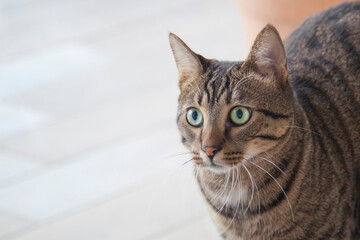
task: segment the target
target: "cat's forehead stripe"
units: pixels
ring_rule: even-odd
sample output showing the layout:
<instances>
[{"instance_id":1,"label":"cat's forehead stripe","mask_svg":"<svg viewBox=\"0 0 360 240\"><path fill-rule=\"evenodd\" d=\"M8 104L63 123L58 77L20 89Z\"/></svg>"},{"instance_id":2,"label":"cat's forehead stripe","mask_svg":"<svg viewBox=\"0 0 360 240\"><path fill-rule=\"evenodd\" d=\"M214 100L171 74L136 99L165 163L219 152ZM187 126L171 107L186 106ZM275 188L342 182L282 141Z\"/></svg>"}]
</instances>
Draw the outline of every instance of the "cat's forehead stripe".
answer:
<instances>
[{"instance_id":1,"label":"cat's forehead stripe","mask_svg":"<svg viewBox=\"0 0 360 240\"><path fill-rule=\"evenodd\" d=\"M207 96L208 103L213 104L219 101L224 93L229 89L231 81L231 73L234 68L235 67L240 66L238 62L220 62L217 64L209 69L204 86L204 90ZM232 99L228 97L230 93L228 92L227 98L227 103L229 103L228 99Z\"/></svg>"},{"instance_id":2,"label":"cat's forehead stripe","mask_svg":"<svg viewBox=\"0 0 360 240\"><path fill-rule=\"evenodd\" d=\"M227 74L226 74L225 79L225 83L221 85L223 86L222 87L220 91L219 89L219 93L216 99L217 103L218 102L223 94L224 94L225 90L229 89L229 87L231 79L229 75Z\"/></svg>"}]
</instances>

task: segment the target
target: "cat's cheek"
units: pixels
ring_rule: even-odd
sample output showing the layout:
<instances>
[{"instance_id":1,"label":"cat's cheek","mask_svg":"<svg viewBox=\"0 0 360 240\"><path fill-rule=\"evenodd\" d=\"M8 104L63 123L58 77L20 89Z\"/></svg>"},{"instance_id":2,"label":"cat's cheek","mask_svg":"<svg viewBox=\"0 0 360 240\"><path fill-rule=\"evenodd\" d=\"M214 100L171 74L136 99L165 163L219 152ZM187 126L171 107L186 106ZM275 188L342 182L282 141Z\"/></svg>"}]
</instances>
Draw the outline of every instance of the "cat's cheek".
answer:
<instances>
[{"instance_id":1,"label":"cat's cheek","mask_svg":"<svg viewBox=\"0 0 360 240\"><path fill-rule=\"evenodd\" d=\"M265 152L273 147L271 143L266 143L262 141L256 140L248 143L245 149L244 154L244 158L248 160L255 156L256 156L264 152Z\"/></svg>"},{"instance_id":2,"label":"cat's cheek","mask_svg":"<svg viewBox=\"0 0 360 240\"><path fill-rule=\"evenodd\" d=\"M186 137L182 136L181 137L181 142L187 149L191 150L190 147L191 149L191 145L189 141Z\"/></svg>"},{"instance_id":3,"label":"cat's cheek","mask_svg":"<svg viewBox=\"0 0 360 240\"><path fill-rule=\"evenodd\" d=\"M192 129L188 127L188 124L182 122L178 124L178 127L179 133L181 137L181 141L184 145L192 142L196 139L197 133Z\"/></svg>"},{"instance_id":4,"label":"cat's cheek","mask_svg":"<svg viewBox=\"0 0 360 240\"><path fill-rule=\"evenodd\" d=\"M178 126L180 135L180 138L182 143L190 152L194 152L198 153L200 148L200 133L201 129L200 128L196 128L194 129L187 126L187 124L181 124L181 122Z\"/></svg>"},{"instance_id":5,"label":"cat's cheek","mask_svg":"<svg viewBox=\"0 0 360 240\"><path fill-rule=\"evenodd\" d=\"M195 148L194 145L193 141L190 140L192 139L182 136L181 139L181 141L185 148L187 148L189 151L194 152L195 152L194 149Z\"/></svg>"}]
</instances>

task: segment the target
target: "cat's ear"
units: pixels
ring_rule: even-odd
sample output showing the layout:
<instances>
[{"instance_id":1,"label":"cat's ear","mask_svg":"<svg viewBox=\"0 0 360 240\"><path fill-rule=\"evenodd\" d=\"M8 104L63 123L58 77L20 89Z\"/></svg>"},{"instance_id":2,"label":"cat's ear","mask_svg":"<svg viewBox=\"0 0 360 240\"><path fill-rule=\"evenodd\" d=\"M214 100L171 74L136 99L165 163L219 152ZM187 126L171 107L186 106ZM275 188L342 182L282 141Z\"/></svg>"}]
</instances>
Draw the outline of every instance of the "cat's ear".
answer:
<instances>
[{"instance_id":1,"label":"cat's ear","mask_svg":"<svg viewBox=\"0 0 360 240\"><path fill-rule=\"evenodd\" d=\"M200 56L193 52L179 37L174 34L170 33L169 36L169 40L170 44L175 60L179 73L179 84L180 88L188 80L193 79L202 74L203 68L200 58Z\"/></svg>"},{"instance_id":2,"label":"cat's ear","mask_svg":"<svg viewBox=\"0 0 360 240\"><path fill-rule=\"evenodd\" d=\"M245 68L253 68L253 70L262 74L266 76L274 76L278 79L282 79L286 80L287 72L287 62L285 49L283 43L279 34L275 27L269 24L267 24L257 36L255 41L252 47L249 55L247 59L245 60L244 65Z\"/></svg>"}]
</instances>

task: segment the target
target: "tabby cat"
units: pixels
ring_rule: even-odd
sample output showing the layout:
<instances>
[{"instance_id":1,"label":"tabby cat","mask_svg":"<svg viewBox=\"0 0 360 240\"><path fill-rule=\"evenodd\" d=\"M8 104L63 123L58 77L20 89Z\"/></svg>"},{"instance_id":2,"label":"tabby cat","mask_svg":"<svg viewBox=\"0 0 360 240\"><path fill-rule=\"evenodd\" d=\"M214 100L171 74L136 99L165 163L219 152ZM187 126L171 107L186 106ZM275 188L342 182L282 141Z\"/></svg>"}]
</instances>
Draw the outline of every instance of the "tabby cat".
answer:
<instances>
[{"instance_id":1,"label":"tabby cat","mask_svg":"<svg viewBox=\"0 0 360 240\"><path fill-rule=\"evenodd\" d=\"M180 92L177 121L182 142L191 152L197 180L221 235L225 239L360 239L360 2L342 4L309 18L297 28L283 44L277 30L271 25L267 25L258 35L246 60L238 62L220 61L205 58L195 53L176 35L170 34L169 39L179 73L179 83Z\"/></svg>"}]
</instances>

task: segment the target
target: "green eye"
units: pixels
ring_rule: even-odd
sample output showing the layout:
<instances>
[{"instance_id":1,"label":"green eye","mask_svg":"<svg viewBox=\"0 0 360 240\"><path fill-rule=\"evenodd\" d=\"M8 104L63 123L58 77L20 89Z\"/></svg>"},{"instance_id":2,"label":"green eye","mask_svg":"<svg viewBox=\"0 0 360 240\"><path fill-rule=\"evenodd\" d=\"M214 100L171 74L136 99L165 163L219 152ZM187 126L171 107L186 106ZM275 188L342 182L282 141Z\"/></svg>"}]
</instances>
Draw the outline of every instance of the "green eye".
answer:
<instances>
[{"instance_id":1,"label":"green eye","mask_svg":"<svg viewBox=\"0 0 360 240\"><path fill-rule=\"evenodd\" d=\"M199 127L202 123L203 121L203 117L201 113L198 109L194 108L190 108L187 112L187 120L189 124L195 127Z\"/></svg>"},{"instance_id":2,"label":"green eye","mask_svg":"<svg viewBox=\"0 0 360 240\"><path fill-rule=\"evenodd\" d=\"M237 125L243 125L248 122L251 116L250 110L244 107L236 107L232 109L230 113L230 118L233 123Z\"/></svg>"}]
</instances>

